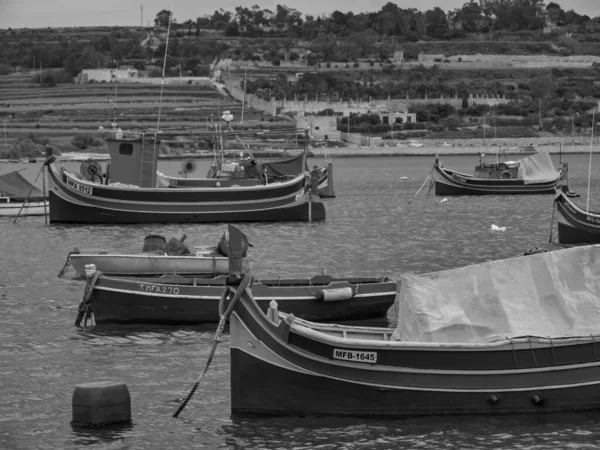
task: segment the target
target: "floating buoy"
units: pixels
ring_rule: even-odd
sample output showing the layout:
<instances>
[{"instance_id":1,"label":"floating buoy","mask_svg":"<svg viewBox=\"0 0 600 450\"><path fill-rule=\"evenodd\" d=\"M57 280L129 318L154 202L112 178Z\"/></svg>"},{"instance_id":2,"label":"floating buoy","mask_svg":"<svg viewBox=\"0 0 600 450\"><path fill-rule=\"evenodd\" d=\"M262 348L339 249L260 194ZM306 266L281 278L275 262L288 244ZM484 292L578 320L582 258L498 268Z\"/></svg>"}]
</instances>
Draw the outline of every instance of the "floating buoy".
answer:
<instances>
[{"instance_id":1,"label":"floating buoy","mask_svg":"<svg viewBox=\"0 0 600 450\"><path fill-rule=\"evenodd\" d=\"M506 231L506 227L498 227L497 225L493 224L491 226L491 230L493 231L497 231L501 232Z\"/></svg>"},{"instance_id":2,"label":"floating buoy","mask_svg":"<svg viewBox=\"0 0 600 450\"><path fill-rule=\"evenodd\" d=\"M125 383L106 381L98 381L77 385L74 391L72 399L72 425L94 427L98 427L115 423L131 421L131 401L129 391Z\"/></svg>"},{"instance_id":3,"label":"floating buoy","mask_svg":"<svg viewBox=\"0 0 600 450\"><path fill-rule=\"evenodd\" d=\"M447 198L443 198L440 202L441 203L447 203L448 201L448 199Z\"/></svg>"}]
</instances>

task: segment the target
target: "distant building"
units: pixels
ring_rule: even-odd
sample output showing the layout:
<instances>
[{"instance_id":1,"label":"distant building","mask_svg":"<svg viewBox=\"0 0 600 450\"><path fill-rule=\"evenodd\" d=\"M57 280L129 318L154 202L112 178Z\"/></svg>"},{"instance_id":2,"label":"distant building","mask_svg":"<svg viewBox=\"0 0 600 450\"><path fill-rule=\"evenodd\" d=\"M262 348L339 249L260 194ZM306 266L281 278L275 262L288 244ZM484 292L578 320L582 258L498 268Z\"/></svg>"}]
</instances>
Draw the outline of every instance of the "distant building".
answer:
<instances>
[{"instance_id":1,"label":"distant building","mask_svg":"<svg viewBox=\"0 0 600 450\"><path fill-rule=\"evenodd\" d=\"M136 78L138 77L138 69L127 68L129 69L86 69L82 71L77 80L78 83L101 82L115 82L120 80Z\"/></svg>"},{"instance_id":2,"label":"distant building","mask_svg":"<svg viewBox=\"0 0 600 450\"><path fill-rule=\"evenodd\" d=\"M309 128L309 136L314 139L339 139L340 133L337 129L337 116L302 116L300 117L296 117L296 124L297 128Z\"/></svg>"}]
</instances>

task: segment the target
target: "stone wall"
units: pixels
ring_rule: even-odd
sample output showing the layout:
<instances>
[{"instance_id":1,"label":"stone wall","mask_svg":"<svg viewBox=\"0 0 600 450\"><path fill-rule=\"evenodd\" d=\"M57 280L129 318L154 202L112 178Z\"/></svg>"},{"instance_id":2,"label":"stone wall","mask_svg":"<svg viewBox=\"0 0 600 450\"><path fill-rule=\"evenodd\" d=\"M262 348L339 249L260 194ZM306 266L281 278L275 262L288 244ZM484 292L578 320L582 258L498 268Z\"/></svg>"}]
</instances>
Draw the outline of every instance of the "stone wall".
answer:
<instances>
[{"instance_id":1,"label":"stone wall","mask_svg":"<svg viewBox=\"0 0 600 450\"><path fill-rule=\"evenodd\" d=\"M489 67L541 68L548 67L590 67L595 63L600 63L600 57L588 55L563 56L553 55L495 55L491 54L459 55L446 56L442 55L426 54L419 54L418 63L425 65L432 65L436 64L442 67L462 68Z\"/></svg>"}]
</instances>

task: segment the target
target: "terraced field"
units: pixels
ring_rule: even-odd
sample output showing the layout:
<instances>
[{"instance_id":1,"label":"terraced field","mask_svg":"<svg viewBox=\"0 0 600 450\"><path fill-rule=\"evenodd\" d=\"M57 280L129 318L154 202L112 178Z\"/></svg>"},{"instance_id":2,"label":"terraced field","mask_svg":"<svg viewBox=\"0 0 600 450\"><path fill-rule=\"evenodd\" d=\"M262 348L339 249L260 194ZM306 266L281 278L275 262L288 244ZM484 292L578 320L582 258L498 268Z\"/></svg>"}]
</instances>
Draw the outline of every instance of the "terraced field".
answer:
<instances>
[{"instance_id":1,"label":"terraced field","mask_svg":"<svg viewBox=\"0 0 600 450\"><path fill-rule=\"evenodd\" d=\"M234 116L235 127L277 126L270 117L258 112L245 110L243 124L240 124L242 105L228 96L224 96L208 81L191 84L173 82L165 83L161 92L161 84L120 83L58 84L54 87L43 87L31 81L32 75L27 73L0 77L0 118L2 129L0 148L9 147L21 138L33 136L50 139L52 145L68 147L74 136L78 134L96 134L100 126L108 129L114 121L125 131L144 130L157 127L160 112L160 130L172 128L205 131L211 126L211 120L218 120L224 110L229 110Z\"/></svg>"}]
</instances>

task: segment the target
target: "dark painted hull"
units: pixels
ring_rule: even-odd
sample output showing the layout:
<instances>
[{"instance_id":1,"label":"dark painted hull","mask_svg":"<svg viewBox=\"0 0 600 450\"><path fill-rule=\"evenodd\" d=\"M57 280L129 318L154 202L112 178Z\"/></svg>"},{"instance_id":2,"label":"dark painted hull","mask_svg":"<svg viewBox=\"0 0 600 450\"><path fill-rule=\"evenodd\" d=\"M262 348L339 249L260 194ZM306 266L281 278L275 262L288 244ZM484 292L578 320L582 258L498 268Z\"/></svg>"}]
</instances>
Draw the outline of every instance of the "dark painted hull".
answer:
<instances>
[{"instance_id":1,"label":"dark painted hull","mask_svg":"<svg viewBox=\"0 0 600 450\"><path fill-rule=\"evenodd\" d=\"M400 418L429 415L459 415L486 414L491 415L556 413L570 411L595 410L600 408L600 386L597 382L591 385L560 389L533 389L518 391L498 392L492 388L483 392L401 389L355 383L345 380L298 372L269 364L234 347L231 351L231 409L233 414L248 415L298 415L370 417L377 418ZM534 402L534 393L542 399L539 405ZM495 403L491 399L495 393L498 399Z\"/></svg>"},{"instance_id":2,"label":"dark painted hull","mask_svg":"<svg viewBox=\"0 0 600 450\"><path fill-rule=\"evenodd\" d=\"M159 211L132 211L101 207L73 202L58 195L54 191L50 191L50 223L77 223L100 224L170 223L219 223L226 222L293 221L318 221L325 220L325 209L323 203L314 199L310 202L299 203L291 206L255 211L243 211L205 212L168 213Z\"/></svg>"},{"instance_id":3,"label":"dark painted hull","mask_svg":"<svg viewBox=\"0 0 600 450\"><path fill-rule=\"evenodd\" d=\"M199 223L222 222L285 221L317 221L325 219L325 209L319 199L313 199L310 194L308 185L303 177L279 185L251 187L199 188L182 189L162 188L147 189L110 187L77 181L73 181L71 176L59 172L52 164L49 171L50 179L49 201L50 207L50 223L109 223L113 224L146 223Z\"/></svg>"},{"instance_id":4,"label":"dark painted hull","mask_svg":"<svg viewBox=\"0 0 600 450\"><path fill-rule=\"evenodd\" d=\"M238 414L297 415L330 415L368 417L402 417L424 415L459 414L535 414L596 409L600 407L600 337L586 336L564 339L524 337L477 344L447 344L402 342L390 339L393 329L322 325L296 320L292 325L285 319L276 325L246 296L242 296L231 318L231 411Z\"/></svg>"},{"instance_id":5,"label":"dark painted hull","mask_svg":"<svg viewBox=\"0 0 600 450\"><path fill-rule=\"evenodd\" d=\"M562 192L555 200L557 210L559 214L558 225L558 235L559 243L576 244L581 244L585 243L590 244L600 243L600 214L588 213L580 208L572 202Z\"/></svg>"},{"instance_id":6,"label":"dark painted hull","mask_svg":"<svg viewBox=\"0 0 600 450\"><path fill-rule=\"evenodd\" d=\"M220 298L224 288L224 278L211 281L212 284L201 284L200 278L198 285L162 283L154 279L136 279L108 277L101 276L98 280L91 297L96 323L143 323L176 325L187 324L194 324L219 321L218 307ZM271 300L277 300L280 310L294 314L298 317L317 321L359 319L383 316L395 300L397 284L394 280L382 281L376 283L358 284L358 291L355 296L347 300L331 301L323 301L310 294L337 287L356 286L356 283L336 282L330 286L301 286L289 287L255 282L252 287L252 292L262 310L266 311Z\"/></svg>"},{"instance_id":7,"label":"dark painted hull","mask_svg":"<svg viewBox=\"0 0 600 450\"><path fill-rule=\"evenodd\" d=\"M523 180L517 179L491 179L477 178L444 168L437 164L434 167L436 176L435 187L435 194L442 196L467 195L526 195L555 194L560 178L554 181L542 183L525 184Z\"/></svg>"}]
</instances>

